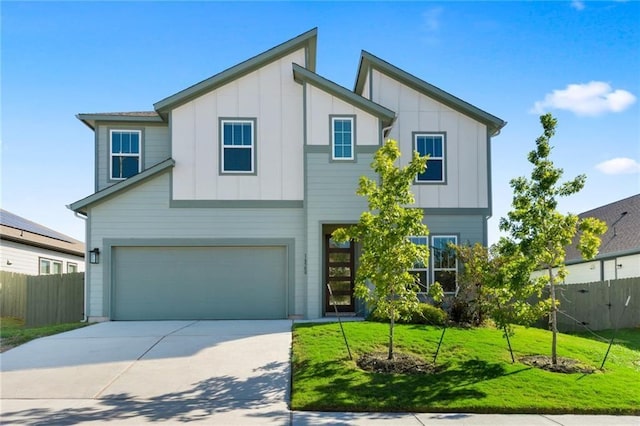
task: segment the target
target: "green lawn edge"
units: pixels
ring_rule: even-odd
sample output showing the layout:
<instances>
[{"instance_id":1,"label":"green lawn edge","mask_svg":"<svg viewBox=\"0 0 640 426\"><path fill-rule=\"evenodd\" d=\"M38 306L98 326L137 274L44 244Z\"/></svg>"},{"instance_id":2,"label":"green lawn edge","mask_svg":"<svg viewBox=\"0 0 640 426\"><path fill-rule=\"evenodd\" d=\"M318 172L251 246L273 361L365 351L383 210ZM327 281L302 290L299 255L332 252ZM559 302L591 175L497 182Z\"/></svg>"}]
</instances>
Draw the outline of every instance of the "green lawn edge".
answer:
<instances>
[{"instance_id":1,"label":"green lawn edge","mask_svg":"<svg viewBox=\"0 0 640 426\"><path fill-rule=\"evenodd\" d=\"M621 331L627 346L616 344L612 347L603 370L590 374L566 374L549 372L518 363L512 364L505 340L501 331L490 328L466 329L448 328L436 363L443 366L443 370L433 375L387 375L363 372L349 359L338 323L297 323L293 329L291 410L311 411L388 412L450 412L515 414L585 414L640 415L640 351L629 349L640 344L640 328ZM442 328L414 325L396 325L396 345L398 350L415 354L432 361ZM369 322L350 322L343 325L354 357L369 351L385 349L389 325ZM598 369L609 344L582 337L559 334L559 356L573 358ZM549 355L552 336L548 331L532 328L517 327L511 341L516 357L536 354Z\"/></svg>"},{"instance_id":2,"label":"green lawn edge","mask_svg":"<svg viewBox=\"0 0 640 426\"><path fill-rule=\"evenodd\" d=\"M0 320L0 352L6 351L35 339L60 333L91 325L91 323L83 322L65 323L41 326L29 327L24 325L24 321L18 318L2 317Z\"/></svg>"}]
</instances>

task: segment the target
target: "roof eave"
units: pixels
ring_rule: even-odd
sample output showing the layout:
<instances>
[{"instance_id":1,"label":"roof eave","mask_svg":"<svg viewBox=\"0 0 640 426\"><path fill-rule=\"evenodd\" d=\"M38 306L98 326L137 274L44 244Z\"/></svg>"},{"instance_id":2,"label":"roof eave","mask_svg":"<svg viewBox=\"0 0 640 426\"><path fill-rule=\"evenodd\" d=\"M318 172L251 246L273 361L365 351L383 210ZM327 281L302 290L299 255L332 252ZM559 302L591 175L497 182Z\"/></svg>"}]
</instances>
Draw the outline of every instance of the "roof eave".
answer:
<instances>
[{"instance_id":1,"label":"roof eave","mask_svg":"<svg viewBox=\"0 0 640 426\"><path fill-rule=\"evenodd\" d=\"M297 83L308 82L352 105L353 105L381 119L385 125L390 125L396 117L395 112L385 107L367 99L357 94L294 63L292 65L293 69L294 79Z\"/></svg>"},{"instance_id":2,"label":"roof eave","mask_svg":"<svg viewBox=\"0 0 640 426\"><path fill-rule=\"evenodd\" d=\"M87 214L87 207L96 203L101 202L124 191L132 188L171 168L175 165L175 161L169 158L136 175L106 188L67 206L71 210L78 213Z\"/></svg>"},{"instance_id":3,"label":"roof eave","mask_svg":"<svg viewBox=\"0 0 640 426\"><path fill-rule=\"evenodd\" d=\"M135 123L163 123L164 121L160 115L154 116L138 116L119 114L90 114L82 113L75 116L86 125L93 130L95 130L95 126L97 122L112 122Z\"/></svg>"},{"instance_id":4,"label":"roof eave","mask_svg":"<svg viewBox=\"0 0 640 426\"><path fill-rule=\"evenodd\" d=\"M464 114L487 126L490 135L494 136L498 135L500 131L507 123L507 122L441 89L402 70L370 53L363 50L361 56L356 82L354 88L354 92L358 93L362 93L367 72L370 68L374 68L398 80L417 91L435 99L451 108Z\"/></svg>"}]
</instances>

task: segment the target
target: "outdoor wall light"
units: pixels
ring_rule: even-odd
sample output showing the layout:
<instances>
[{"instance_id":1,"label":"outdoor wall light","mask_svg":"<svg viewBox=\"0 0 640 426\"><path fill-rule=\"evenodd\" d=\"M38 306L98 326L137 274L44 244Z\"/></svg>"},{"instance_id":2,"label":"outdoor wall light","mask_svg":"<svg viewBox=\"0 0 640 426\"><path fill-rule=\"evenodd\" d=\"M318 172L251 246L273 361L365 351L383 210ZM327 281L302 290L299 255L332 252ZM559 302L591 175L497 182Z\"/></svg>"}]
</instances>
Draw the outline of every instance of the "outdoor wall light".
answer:
<instances>
[{"instance_id":1,"label":"outdoor wall light","mask_svg":"<svg viewBox=\"0 0 640 426\"><path fill-rule=\"evenodd\" d=\"M99 248L95 248L89 252L89 260L91 264L98 264L99 262L100 251Z\"/></svg>"}]
</instances>

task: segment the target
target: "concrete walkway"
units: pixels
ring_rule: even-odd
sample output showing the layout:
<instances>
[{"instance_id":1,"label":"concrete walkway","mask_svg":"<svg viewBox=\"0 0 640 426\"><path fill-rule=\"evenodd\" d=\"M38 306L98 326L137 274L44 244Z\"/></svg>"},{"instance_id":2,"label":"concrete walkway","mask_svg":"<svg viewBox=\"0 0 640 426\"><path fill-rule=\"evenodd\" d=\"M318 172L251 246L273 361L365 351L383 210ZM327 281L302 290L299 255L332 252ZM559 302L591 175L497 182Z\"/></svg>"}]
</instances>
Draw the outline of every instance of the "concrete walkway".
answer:
<instances>
[{"instance_id":1,"label":"concrete walkway","mask_svg":"<svg viewBox=\"0 0 640 426\"><path fill-rule=\"evenodd\" d=\"M291 321L194 321L108 322L36 340L0 354L1 386L0 423L9 425L123 424L161 423L166 424L196 423L222 425L459 425L475 426L526 425L539 426L640 425L640 418L608 416L569 416L381 413L326 413L289 411Z\"/></svg>"}]
</instances>

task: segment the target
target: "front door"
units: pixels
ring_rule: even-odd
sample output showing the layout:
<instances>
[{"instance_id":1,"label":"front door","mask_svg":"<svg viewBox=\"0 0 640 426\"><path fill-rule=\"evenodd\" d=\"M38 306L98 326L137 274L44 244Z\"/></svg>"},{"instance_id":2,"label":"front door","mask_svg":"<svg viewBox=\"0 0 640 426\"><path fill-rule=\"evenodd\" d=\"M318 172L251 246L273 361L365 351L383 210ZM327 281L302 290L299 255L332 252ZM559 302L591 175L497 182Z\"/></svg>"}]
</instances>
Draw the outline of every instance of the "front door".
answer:
<instances>
[{"instance_id":1,"label":"front door","mask_svg":"<svg viewBox=\"0 0 640 426\"><path fill-rule=\"evenodd\" d=\"M334 304L339 312L355 312L354 293L353 295L355 274L354 267L354 243L350 241L342 243L338 243L328 233L325 237L325 283L330 285L333 295L330 294L329 289L325 287L325 312L330 313L335 312Z\"/></svg>"}]
</instances>

